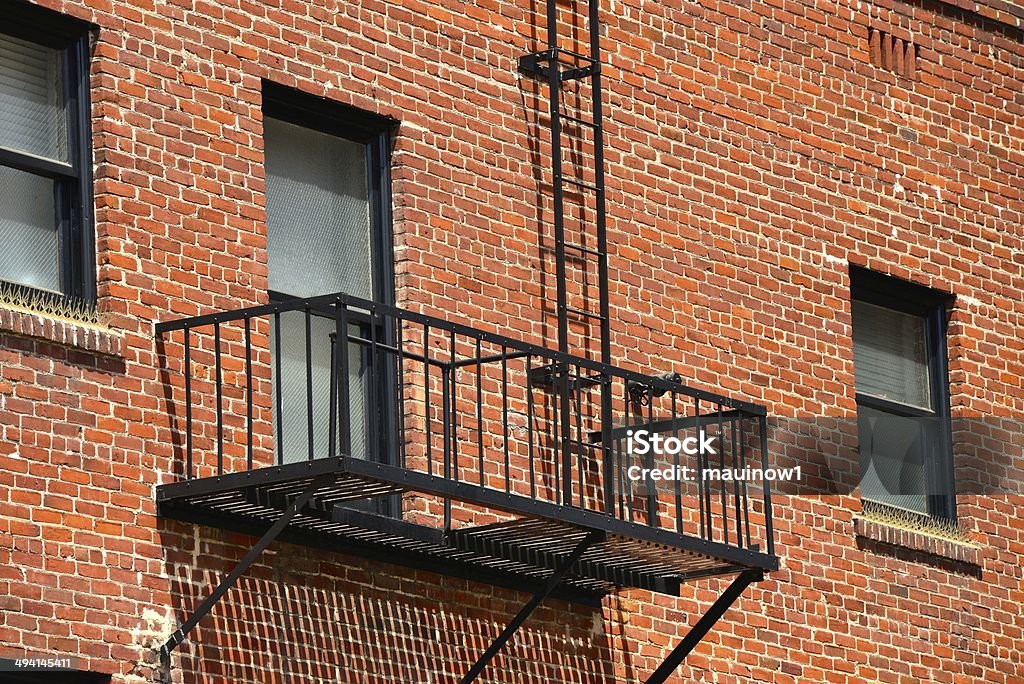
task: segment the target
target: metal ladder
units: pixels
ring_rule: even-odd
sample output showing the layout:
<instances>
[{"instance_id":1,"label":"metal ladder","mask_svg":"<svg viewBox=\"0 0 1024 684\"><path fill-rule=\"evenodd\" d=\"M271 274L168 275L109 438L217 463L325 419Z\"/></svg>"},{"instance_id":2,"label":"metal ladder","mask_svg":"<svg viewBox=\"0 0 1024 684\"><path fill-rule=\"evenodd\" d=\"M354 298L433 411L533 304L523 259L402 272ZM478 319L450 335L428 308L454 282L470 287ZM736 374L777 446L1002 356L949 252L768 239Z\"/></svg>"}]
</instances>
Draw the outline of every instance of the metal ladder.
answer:
<instances>
[{"instance_id":1,"label":"metal ladder","mask_svg":"<svg viewBox=\"0 0 1024 684\"><path fill-rule=\"evenodd\" d=\"M554 244L559 352L571 353L569 320L600 324L599 361L610 364L608 270L600 50L599 0L572 0L567 6L556 0L546 0L548 49L523 55L519 61L519 72L547 83L551 156ZM585 54L567 49L559 28L581 31L585 36ZM581 85L575 97L566 97L565 85L575 82ZM588 292L593 283L587 280L596 276L597 306ZM578 25L583 17L571 9L582 5L587 7L584 26ZM589 84L589 98L583 97L587 80ZM591 356L578 349L577 356Z\"/></svg>"},{"instance_id":2,"label":"metal ladder","mask_svg":"<svg viewBox=\"0 0 1024 684\"><path fill-rule=\"evenodd\" d=\"M599 343L598 362L611 365L609 301L609 278L604 161L603 103L600 40L599 0L546 0L546 49L521 56L518 71L547 84L551 165L553 235L556 289L557 345L562 354L594 359L587 342L594 339L593 328L597 323ZM536 384L549 387L555 399L560 447L561 503L573 506L571 404L584 391L599 386L604 457L604 496L611 514L614 470L610 445L613 405L611 376L603 373L587 377L572 372L568 365L535 369ZM586 324L586 332L575 346L571 336L570 320ZM572 51L565 44L584 46ZM596 306L591 291L597 286ZM566 92L575 84L575 93ZM586 13L575 11L585 6Z\"/></svg>"}]
</instances>

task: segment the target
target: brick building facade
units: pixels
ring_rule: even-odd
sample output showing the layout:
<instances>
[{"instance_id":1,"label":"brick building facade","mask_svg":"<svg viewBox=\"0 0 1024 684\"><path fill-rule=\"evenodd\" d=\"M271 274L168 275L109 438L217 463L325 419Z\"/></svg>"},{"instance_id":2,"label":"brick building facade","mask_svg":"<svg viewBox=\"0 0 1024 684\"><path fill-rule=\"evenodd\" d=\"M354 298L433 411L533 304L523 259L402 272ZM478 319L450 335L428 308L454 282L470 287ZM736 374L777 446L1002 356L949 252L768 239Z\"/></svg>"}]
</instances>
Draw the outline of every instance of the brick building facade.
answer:
<instances>
[{"instance_id":1,"label":"brick building facade","mask_svg":"<svg viewBox=\"0 0 1024 684\"><path fill-rule=\"evenodd\" d=\"M287 234L288 247L268 245L268 205L289 206L287 188L271 199L267 150L274 125L281 169L308 131L358 145L372 171L364 191L374 244L342 244L337 251L368 259L371 277L346 281L356 294L542 346L556 344L546 87L516 71L520 55L545 48L543 2L206 2L102 0L26 3L0 0L0 55L59 56L55 73L38 78L65 88L62 146L53 155L0 131L0 180L0 234L18 246L50 243L14 237L32 179L49 178L58 197L55 275L25 267L34 251L13 247L0 265L6 288L0 312L0 657L73 656L79 669L112 676L112 682L445 682L458 680L530 595L521 590L394 563L392 557L274 542L164 664L158 647L255 542L249 535L157 515L156 487L182 478L182 338L160 338L154 323L268 303L273 293L311 295L301 288L322 274L302 271L277 288L273 259L319 251L323 225ZM1024 407L1024 246L1024 8L996 1L601 2L611 357L616 365L637 373L679 372L683 384L767 407L773 463L799 463L825 481L774 498L774 537L780 568L749 588L675 672L673 682L1024 682L1023 444L1016 421ZM544 602L478 681L603 683L645 681L729 581L713 578L682 583L678 597L639 589L614 590L594 605L556 598ZM928 404L952 438L949 474L904 470L927 481L907 516L864 512L857 455L857 412L884 410L859 396L867 370L855 375L854 299L865 302L863 317L892 333L913 318L910 308L888 302L934 296L941 325L927 332ZM275 436L270 366L257 362L256 459L273 458ZM34 294L49 289L96 304L89 312ZM573 345L595 359L588 324L572 325ZM0 113L3 129L52 125ZM558 4L567 30L586 5ZM210 379L212 357L197 361L196 382ZM228 415L245 415L240 395L226 398ZM269 350L272 331L255 329L254 345ZM229 440L228 459L245 459L243 441ZM209 460L215 439L205 432L196 448ZM405 497L406 515L437 515ZM587 39L566 30L568 50ZM229 356L222 372L246 374Z\"/></svg>"}]
</instances>

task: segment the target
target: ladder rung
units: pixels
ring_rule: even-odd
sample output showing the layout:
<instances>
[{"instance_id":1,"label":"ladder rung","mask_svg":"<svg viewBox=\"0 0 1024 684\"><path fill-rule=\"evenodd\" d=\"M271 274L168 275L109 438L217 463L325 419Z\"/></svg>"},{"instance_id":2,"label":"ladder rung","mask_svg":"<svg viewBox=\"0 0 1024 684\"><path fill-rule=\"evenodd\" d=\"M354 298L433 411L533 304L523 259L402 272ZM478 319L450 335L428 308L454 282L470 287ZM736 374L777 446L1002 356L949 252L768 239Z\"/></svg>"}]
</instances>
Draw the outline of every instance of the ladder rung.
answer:
<instances>
[{"instance_id":1,"label":"ladder rung","mask_svg":"<svg viewBox=\"0 0 1024 684\"><path fill-rule=\"evenodd\" d=\"M588 189L596 192L600 189L595 185L586 183L575 179L567 178L562 177L562 181L582 188Z\"/></svg>"},{"instance_id":2,"label":"ladder rung","mask_svg":"<svg viewBox=\"0 0 1024 684\"><path fill-rule=\"evenodd\" d=\"M559 118L568 120L581 125L596 129L598 126L596 122L585 120L581 118L559 112Z\"/></svg>"},{"instance_id":3,"label":"ladder rung","mask_svg":"<svg viewBox=\"0 0 1024 684\"><path fill-rule=\"evenodd\" d=\"M598 320L604 320L604 317L598 314L597 314L566 306L566 311L577 315Z\"/></svg>"},{"instance_id":4,"label":"ladder rung","mask_svg":"<svg viewBox=\"0 0 1024 684\"><path fill-rule=\"evenodd\" d=\"M598 250L581 245L573 243L565 243L563 247L575 250L585 253L600 257L607 254Z\"/></svg>"},{"instance_id":5,"label":"ladder rung","mask_svg":"<svg viewBox=\"0 0 1024 684\"><path fill-rule=\"evenodd\" d=\"M556 48L557 53L567 55L579 60L593 64L598 62L592 57L575 52L562 48Z\"/></svg>"}]
</instances>

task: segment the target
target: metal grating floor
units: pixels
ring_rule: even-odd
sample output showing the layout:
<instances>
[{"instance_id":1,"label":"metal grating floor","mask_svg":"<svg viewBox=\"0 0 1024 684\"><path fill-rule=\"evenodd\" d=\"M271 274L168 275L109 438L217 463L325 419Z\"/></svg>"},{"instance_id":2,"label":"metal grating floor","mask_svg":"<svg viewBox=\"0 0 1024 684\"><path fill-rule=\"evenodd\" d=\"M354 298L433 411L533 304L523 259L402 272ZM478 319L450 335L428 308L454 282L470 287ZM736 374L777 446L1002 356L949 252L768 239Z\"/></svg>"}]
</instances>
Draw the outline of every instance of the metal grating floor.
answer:
<instances>
[{"instance_id":1,"label":"metal grating floor","mask_svg":"<svg viewBox=\"0 0 1024 684\"><path fill-rule=\"evenodd\" d=\"M634 587L675 595L681 582L699 577L737 573L749 568L774 569L778 562L773 556L615 519L598 513L532 500L391 466L342 457L272 467L223 476L191 480L158 486L157 497L160 516L253 534L261 534L279 518L290 502L319 476L322 485L279 537L284 541L377 557L383 560L505 586L532 589L542 583L584 537L595 530L603 533L603 540L590 546L563 581L558 594L570 600L592 602L617 587ZM345 506L361 500L409 492L442 496L515 516L508 521L447 531Z\"/></svg>"}]
</instances>

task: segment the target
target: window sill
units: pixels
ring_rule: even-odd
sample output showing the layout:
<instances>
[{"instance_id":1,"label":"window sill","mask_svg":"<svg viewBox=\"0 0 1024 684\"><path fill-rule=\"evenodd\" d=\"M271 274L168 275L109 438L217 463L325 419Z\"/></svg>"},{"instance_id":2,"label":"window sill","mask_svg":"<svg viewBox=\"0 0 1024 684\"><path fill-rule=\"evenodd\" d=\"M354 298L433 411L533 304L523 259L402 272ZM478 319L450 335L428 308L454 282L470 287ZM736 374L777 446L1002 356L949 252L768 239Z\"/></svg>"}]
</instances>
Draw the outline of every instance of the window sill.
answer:
<instances>
[{"instance_id":1,"label":"window sill","mask_svg":"<svg viewBox=\"0 0 1024 684\"><path fill-rule=\"evenodd\" d=\"M929 534L927 531L907 529L891 523L879 521L868 517L858 515L854 517L854 529L858 537L886 547L906 549L937 558L950 560L963 565L977 566L980 562L980 546L969 542L951 539L947 537Z\"/></svg>"},{"instance_id":2,"label":"window sill","mask_svg":"<svg viewBox=\"0 0 1024 684\"><path fill-rule=\"evenodd\" d=\"M19 336L50 341L59 345L83 350L106 356L121 357L123 353L123 335L101 325L76 321L34 311L10 304L0 304L0 331Z\"/></svg>"}]
</instances>

